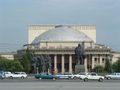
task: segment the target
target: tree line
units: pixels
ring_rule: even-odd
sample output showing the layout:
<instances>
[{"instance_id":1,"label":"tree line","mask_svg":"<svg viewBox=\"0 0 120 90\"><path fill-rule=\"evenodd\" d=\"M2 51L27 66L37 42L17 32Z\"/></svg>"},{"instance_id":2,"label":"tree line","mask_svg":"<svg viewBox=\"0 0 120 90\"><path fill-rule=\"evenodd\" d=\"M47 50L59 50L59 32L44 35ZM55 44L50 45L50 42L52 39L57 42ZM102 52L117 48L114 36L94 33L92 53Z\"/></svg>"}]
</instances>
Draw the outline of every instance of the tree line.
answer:
<instances>
[{"instance_id":1,"label":"tree line","mask_svg":"<svg viewBox=\"0 0 120 90\"><path fill-rule=\"evenodd\" d=\"M0 70L3 71L9 71L14 72L19 71L23 71L27 73L30 73L31 69L31 64L30 60L31 62L30 53L28 49L25 51L25 53L22 57L21 59L9 60L3 57L0 57Z\"/></svg>"},{"instance_id":2,"label":"tree line","mask_svg":"<svg viewBox=\"0 0 120 90\"><path fill-rule=\"evenodd\" d=\"M23 71L24 69L22 65L19 61L20 60L9 60L5 58L0 58L0 70L5 71L9 71L13 72L18 71Z\"/></svg>"}]
</instances>

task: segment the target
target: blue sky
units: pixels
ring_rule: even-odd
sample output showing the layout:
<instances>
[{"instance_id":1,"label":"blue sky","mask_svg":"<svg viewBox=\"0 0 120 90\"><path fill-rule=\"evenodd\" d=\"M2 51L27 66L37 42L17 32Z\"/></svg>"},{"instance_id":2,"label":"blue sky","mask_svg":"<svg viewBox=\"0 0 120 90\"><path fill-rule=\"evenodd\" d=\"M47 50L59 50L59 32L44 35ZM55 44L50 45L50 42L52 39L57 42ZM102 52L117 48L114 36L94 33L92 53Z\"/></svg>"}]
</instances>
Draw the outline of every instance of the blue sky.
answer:
<instances>
[{"instance_id":1,"label":"blue sky","mask_svg":"<svg viewBox=\"0 0 120 90\"><path fill-rule=\"evenodd\" d=\"M0 0L0 52L5 51L14 51L18 49L21 49L23 45L27 43L27 25L32 24L95 24L97 28L97 43L104 44L109 46L113 48L113 50L115 50L120 51L120 0Z\"/></svg>"}]
</instances>

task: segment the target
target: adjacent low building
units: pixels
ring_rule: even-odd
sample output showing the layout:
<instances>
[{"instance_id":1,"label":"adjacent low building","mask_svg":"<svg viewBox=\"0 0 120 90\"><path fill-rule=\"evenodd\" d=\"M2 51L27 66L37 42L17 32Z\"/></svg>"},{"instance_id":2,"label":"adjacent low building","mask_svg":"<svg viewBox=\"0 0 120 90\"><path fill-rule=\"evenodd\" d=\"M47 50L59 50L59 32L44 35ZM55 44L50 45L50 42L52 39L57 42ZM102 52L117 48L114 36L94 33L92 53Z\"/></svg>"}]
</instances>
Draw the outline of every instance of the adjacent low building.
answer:
<instances>
[{"instance_id":1,"label":"adjacent low building","mask_svg":"<svg viewBox=\"0 0 120 90\"><path fill-rule=\"evenodd\" d=\"M12 52L1 52L0 55L0 57L5 58L9 60L14 60L15 59L15 55L18 53Z\"/></svg>"}]
</instances>

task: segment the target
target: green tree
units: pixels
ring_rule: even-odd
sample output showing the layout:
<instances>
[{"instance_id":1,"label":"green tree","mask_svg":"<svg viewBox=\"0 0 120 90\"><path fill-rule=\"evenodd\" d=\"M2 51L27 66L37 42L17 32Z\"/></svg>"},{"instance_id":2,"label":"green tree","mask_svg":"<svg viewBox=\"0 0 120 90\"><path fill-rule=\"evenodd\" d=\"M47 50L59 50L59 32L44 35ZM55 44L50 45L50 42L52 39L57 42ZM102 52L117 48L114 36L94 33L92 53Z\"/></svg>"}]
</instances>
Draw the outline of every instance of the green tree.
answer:
<instances>
[{"instance_id":1,"label":"green tree","mask_svg":"<svg viewBox=\"0 0 120 90\"><path fill-rule=\"evenodd\" d=\"M11 63L12 67L11 65L11 70L15 72L16 71L23 71L23 67L19 61L18 60L14 60L12 64Z\"/></svg>"},{"instance_id":2,"label":"green tree","mask_svg":"<svg viewBox=\"0 0 120 90\"><path fill-rule=\"evenodd\" d=\"M92 71L98 73L103 73L104 71L104 67L100 65L99 65L95 67L94 67Z\"/></svg>"},{"instance_id":3,"label":"green tree","mask_svg":"<svg viewBox=\"0 0 120 90\"><path fill-rule=\"evenodd\" d=\"M0 59L0 70L9 71L13 72L18 71L22 71L23 69L22 65L21 64L18 60L8 60L4 58L2 59Z\"/></svg>"},{"instance_id":4,"label":"green tree","mask_svg":"<svg viewBox=\"0 0 120 90\"><path fill-rule=\"evenodd\" d=\"M115 62L112 66L114 72L120 72L120 57L117 62Z\"/></svg>"},{"instance_id":5,"label":"green tree","mask_svg":"<svg viewBox=\"0 0 120 90\"><path fill-rule=\"evenodd\" d=\"M107 58L105 63L105 67L104 68L107 73L111 73L112 71L112 65L109 59Z\"/></svg>"},{"instance_id":6,"label":"green tree","mask_svg":"<svg viewBox=\"0 0 120 90\"><path fill-rule=\"evenodd\" d=\"M23 54L22 60L20 60L20 61L23 66L25 72L29 73L31 69L31 64L30 60L31 62L31 57L29 49L28 48L25 52L24 56Z\"/></svg>"}]
</instances>

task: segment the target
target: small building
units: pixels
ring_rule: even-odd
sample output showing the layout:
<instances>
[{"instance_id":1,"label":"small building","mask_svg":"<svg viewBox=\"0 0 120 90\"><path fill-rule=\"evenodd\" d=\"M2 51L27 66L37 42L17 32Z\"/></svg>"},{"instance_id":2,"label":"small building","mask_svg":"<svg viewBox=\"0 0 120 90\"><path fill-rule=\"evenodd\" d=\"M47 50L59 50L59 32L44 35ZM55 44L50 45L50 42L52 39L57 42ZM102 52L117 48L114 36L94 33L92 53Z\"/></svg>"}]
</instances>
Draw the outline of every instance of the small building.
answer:
<instances>
[{"instance_id":1,"label":"small building","mask_svg":"<svg viewBox=\"0 0 120 90\"><path fill-rule=\"evenodd\" d=\"M18 53L12 52L1 52L0 54L0 58L1 57L5 58L9 60L14 60L15 59L15 55Z\"/></svg>"},{"instance_id":2,"label":"small building","mask_svg":"<svg viewBox=\"0 0 120 90\"><path fill-rule=\"evenodd\" d=\"M118 60L119 58L120 60L120 52L112 51L111 53L113 56L112 60L112 64Z\"/></svg>"}]
</instances>

